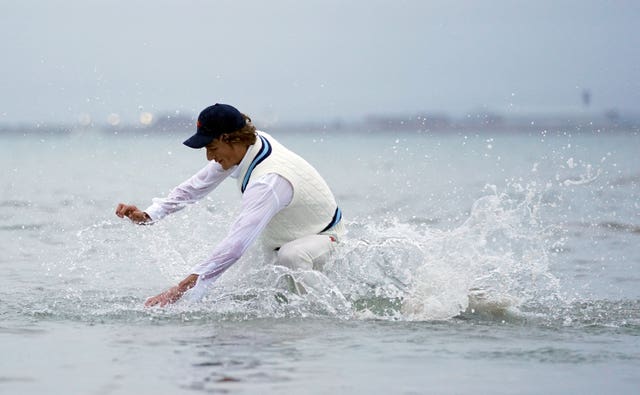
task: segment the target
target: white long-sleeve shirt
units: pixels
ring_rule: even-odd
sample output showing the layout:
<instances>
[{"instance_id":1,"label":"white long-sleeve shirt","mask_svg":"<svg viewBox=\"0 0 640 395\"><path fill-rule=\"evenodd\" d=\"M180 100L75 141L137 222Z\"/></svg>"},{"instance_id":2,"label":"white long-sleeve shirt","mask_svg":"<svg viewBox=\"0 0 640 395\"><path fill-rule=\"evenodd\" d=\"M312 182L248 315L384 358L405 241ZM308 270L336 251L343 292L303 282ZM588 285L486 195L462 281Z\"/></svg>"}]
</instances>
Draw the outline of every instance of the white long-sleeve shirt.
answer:
<instances>
[{"instance_id":1,"label":"white long-sleeve shirt","mask_svg":"<svg viewBox=\"0 0 640 395\"><path fill-rule=\"evenodd\" d=\"M213 250L207 259L193 268L192 273L199 275L199 283L204 281L209 282L213 281L238 260L265 228L273 217L290 203L293 197L293 187L286 179L276 173L269 173L254 180L249 184L242 195L241 212L232 225L227 235ZM182 209L188 204L196 202L201 199L214 189L227 177L237 178L241 165L225 170L216 162L212 161L193 176L172 190L166 198L155 198L152 205L148 207L145 211L154 222L170 214ZM243 161L251 158L244 157Z\"/></svg>"}]
</instances>

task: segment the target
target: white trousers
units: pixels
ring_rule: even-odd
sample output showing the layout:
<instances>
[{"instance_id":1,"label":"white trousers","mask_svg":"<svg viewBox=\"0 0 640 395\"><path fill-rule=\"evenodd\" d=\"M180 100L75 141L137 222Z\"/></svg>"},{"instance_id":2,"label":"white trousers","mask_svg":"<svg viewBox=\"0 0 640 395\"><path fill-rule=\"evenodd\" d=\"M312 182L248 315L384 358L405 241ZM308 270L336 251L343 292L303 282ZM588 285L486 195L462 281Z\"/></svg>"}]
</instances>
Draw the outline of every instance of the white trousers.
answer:
<instances>
[{"instance_id":1,"label":"white trousers","mask_svg":"<svg viewBox=\"0 0 640 395\"><path fill-rule=\"evenodd\" d=\"M339 223L333 228L322 234L305 236L285 244L276 252L275 264L283 266L293 270L303 270L307 271L314 270L321 271L326 263L333 255L339 240L345 232L343 224ZM207 285L199 280L194 287L188 291L188 297L193 301L200 300L205 294ZM294 280L293 284L296 293L301 294L307 293L304 286ZM306 287L316 284L312 277L304 276Z\"/></svg>"},{"instance_id":2,"label":"white trousers","mask_svg":"<svg viewBox=\"0 0 640 395\"><path fill-rule=\"evenodd\" d=\"M336 237L325 234L320 234L318 235L311 235L300 238L285 244L277 251L276 264L287 267L294 270L322 270L324 264L328 261L335 249L336 241Z\"/></svg>"}]
</instances>

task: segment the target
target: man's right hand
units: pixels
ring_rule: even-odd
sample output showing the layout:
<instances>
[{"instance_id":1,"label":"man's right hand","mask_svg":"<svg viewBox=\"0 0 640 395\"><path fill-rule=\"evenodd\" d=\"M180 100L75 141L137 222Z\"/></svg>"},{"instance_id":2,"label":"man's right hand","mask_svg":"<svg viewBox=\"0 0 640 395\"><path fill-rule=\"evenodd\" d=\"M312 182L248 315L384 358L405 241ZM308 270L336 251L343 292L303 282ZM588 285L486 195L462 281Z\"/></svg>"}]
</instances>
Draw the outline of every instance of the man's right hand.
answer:
<instances>
[{"instance_id":1,"label":"man's right hand","mask_svg":"<svg viewBox=\"0 0 640 395\"><path fill-rule=\"evenodd\" d=\"M118 217L122 218L126 217L135 223L139 224L146 223L152 221L148 214L140 210L134 205L128 205L123 203L119 203L116 209L115 213Z\"/></svg>"}]
</instances>

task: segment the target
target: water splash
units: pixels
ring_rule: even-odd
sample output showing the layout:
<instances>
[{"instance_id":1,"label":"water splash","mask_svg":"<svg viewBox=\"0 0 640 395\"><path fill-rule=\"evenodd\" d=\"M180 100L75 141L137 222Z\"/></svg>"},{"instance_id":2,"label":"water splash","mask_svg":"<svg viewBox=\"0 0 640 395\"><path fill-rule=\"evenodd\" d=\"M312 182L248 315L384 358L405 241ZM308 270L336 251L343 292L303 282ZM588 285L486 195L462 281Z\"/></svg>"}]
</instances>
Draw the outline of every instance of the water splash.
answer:
<instances>
[{"instance_id":1,"label":"water splash","mask_svg":"<svg viewBox=\"0 0 640 395\"><path fill-rule=\"evenodd\" d=\"M544 227L537 217L539 195L531 191L518 200L505 193L488 195L475 202L466 221L454 230L438 230L412 227L406 224L392 223L385 226L355 226L358 241L345 243L347 252L335 263L329 276L354 300L381 297L399 301L400 309L392 315L395 319L416 320L443 320L452 318L466 311L500 311L511 308L516 308L533 300L538 301L558 295L559 282L549 271L549 249L551 229Z\"/></svg>"},{"instance_id":2,"label":"water splash","mask_svg":"<svg viewBox=\"0 0 640 395\"><path fill-rule=\"evenodd\" d=\"M213 285L202 303L191 303L187 300L167 310L182 315L207 313L219 317L306 317L331 316L343 319L364 318L403 320L446 320L465 312L502 311L517 308L533 301L539 303L558 293L558 282L549 271L550 230L542 225L537 215L541 201L540 194L533 190L510 194L497 192L496 188L490 188L492 193L475 201L466 221L452 230L430 229L427 224L407 224L397 220L352 222L348 224L350 231L334 260L327 265L323 273L296 271L271 265L268 257L262 256L259 248L254 248ZM152 314L139 307L146 296L159 291L156 284L172 284L188 270L189 248L195 243L206 243L207 232L198 233L189 228L172 226L136 227L121 221L105 221L77 231L77 247L65 260L47 268L66 283L67 294L59 304L39 303L46 315L55 315L56 307L83 306L83 310L72 309L63 315L80 316L84 310L89 320L98 316L117 317L119 308L124 317ZM230 220L226 217L217 219L223 222Z\"/></svg>"},{"instance_id":3,"label":"water splash","mask_svg":"<svg viewBox=\"0 0 640 395\"><path fill-rule=\"evenodd\" d=\"M583 322L579 311L572 315L571 306L582 306L581 302L563 295L559 281L550 270L550 262L563 245L566 230L561 223L550 224L542 217L564 200L562 188L574 187L576 183L566 183L557 178L548 181L531 180L523 186L516 180L507 181L507 187L487 186L485 195L474 202L462 223L450 229L436 229L428 222L403 222L395 218L358 218L347 224L349 231L333 261L327 264L322 273L297 271L275 266L254 247L213 285L202 302L194 303L187 300L163 310L141 308L144 299L179 281L197 260L206 257L206 249L194 249L193 245L212 246L221 235L211 235L210 223L218 223L222 229L232 221L233 213L216 210L200 210L213 217L210 221L191 221L186 214L149 227L137 227L122 221L104 221L77 232L75 246L64 259L48 266L49 273L64 284L57 287L68 291L56 304L35 299L31 305L47 317L68 316L78 319L199 320L299 317L335 317L341 319L427 320L487 317L533 320L537 322ZM601 171L579 162L584 174L571 178L596 182ZM569 171L579 168L575 161L569 161ZM540 315L554 318L540 321Z\"/></svg>"}]
</instances>

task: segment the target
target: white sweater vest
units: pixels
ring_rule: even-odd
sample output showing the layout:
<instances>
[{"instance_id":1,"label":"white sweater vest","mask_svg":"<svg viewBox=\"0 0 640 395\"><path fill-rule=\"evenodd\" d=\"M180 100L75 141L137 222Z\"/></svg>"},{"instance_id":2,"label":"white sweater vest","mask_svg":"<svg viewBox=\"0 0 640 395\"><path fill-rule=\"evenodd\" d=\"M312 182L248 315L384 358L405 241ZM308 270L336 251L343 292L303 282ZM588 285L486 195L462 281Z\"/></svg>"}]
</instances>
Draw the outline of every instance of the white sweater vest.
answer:
<instances>
[{"instance_id":1,"label":"white sweater vest","mask_svg":"<svg viewBox=\"0 0 640 395\"><path fill-rule=\"evenodd\" d=\"M289 181L293 188L293 195L291 203L277 214L268 224L262 235L263 244L270 249L276 249L286 243L308 235L318 234L327 231L341 220L341 214L331 190L315 168L299 156L286 148L269 135L263 132L258 132L257 142L249 148L246 155L253 160L240 166L244 166L239 170L238 184L243 193L249 183L263 175L271 173L276 173Z\"/></svg>"}]
</instances>

